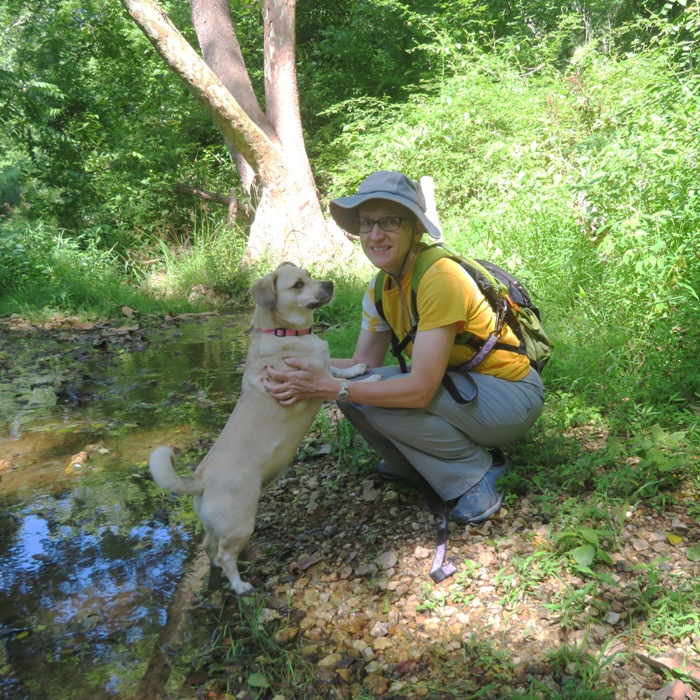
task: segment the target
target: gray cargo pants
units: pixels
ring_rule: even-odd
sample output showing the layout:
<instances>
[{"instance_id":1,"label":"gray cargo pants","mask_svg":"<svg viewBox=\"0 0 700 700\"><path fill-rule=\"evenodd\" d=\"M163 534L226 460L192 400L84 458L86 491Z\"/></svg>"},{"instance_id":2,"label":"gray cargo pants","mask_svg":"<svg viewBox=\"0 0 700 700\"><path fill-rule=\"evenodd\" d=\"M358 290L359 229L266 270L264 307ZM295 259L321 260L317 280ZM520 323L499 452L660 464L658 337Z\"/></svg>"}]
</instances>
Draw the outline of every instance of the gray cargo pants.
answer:
<instances>
[{"instance_id":1,"label":"gray cargo pants","mask_svg":"<svg viewBox=\"0 0 700 700\"><path fill-rule=\"evenodd\" d=\"M522 380L510 381L474 372L469 373L478 390L477 397L467 404L457 403L442 385L426 409L384 408L339 401L339 408L362 436L384 460L392 471L409 479L419 472L443 500L448 501L458 498L481 480L492 464L492 456L487 448L499 447L522 437L534 424L542 411L545 393L541 379L534 369ZM400 374L400 368L391 365L370 371L389 381ZM456 387L468 394L470 387L468 378L458 372L448 372Z\"/></svg>"}]
</instances>

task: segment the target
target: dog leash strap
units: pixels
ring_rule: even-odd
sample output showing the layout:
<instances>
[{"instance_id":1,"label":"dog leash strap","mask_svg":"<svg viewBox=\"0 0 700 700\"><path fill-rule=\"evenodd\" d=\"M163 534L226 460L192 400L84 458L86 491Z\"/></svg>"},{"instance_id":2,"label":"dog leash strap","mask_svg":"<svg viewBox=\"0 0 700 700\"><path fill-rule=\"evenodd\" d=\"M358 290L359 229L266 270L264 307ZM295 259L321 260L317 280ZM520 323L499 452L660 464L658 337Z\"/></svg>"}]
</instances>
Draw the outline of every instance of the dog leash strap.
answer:
<instances>
[{"instance_id":1,"label":"dog leash strap","mask_svg":"<svg viewBox=\"0 0 700 700\"><path fill-rule=\"evenodd\" d=\"M476 366L480 364L496 345L498 343L500 335L495 333L491 333L473 358L458 368L460 372L467 372L473 370Z\"/></svg>"},{"instance_id":2,"label":"dog leash strap","mask_svg":"<svg viewBox=\"0 0 700 700\"><path fill-rule=\"evenodd\" d=\"M450 562L445 562L448 521L446 513L443 509L441 516L441 524L438 531L436 551L432 562L429 574L432 580L436 583L440 583L452 575L456 572L456 567Z\"/></svg>"},{"instance_id":3,"label":"dog leash strap","mask_svg":"<svg viewBox=\"0 0 700 700\"><path fill-rule=\"evenodd\" d=\"M441 522L438 530L436 550L431 565L429 575L435 583L439 583L451 576L456 572L456 567L450 562L445 563L448 528L448 519L446 506L434 490L425 479L421 479L423 492L426 503L431 512L439 518Z\"/></svg>"}]
</instances>

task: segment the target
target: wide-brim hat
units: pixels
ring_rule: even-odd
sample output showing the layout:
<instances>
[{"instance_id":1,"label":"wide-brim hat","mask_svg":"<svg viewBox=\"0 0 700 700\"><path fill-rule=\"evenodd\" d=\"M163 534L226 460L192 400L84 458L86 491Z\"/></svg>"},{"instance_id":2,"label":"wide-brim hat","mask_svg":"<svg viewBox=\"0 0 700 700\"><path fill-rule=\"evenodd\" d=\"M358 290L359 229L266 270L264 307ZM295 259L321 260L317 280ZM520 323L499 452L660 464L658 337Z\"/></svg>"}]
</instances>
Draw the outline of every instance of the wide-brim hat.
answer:
<instances>
[{"instance_id":1,"label":"wide-brim hat","mask_svg":"<svg viewBox=\"0 0 700 700\"><path fill-rule=\"evenodd\" d=\"M360 205L371 200L388 200L402 205L411 211L418 219L427 233L434 239L441 239L440 229L427 217L425 197L419 183L407 177L403 173L391 171L378 171L369 175L360 185L355 195L342 197L332 200L329 205L331 216L341 228L353 234L357 233L354 222L358 217L358 209Z\"/></svg>"}]
</instances>

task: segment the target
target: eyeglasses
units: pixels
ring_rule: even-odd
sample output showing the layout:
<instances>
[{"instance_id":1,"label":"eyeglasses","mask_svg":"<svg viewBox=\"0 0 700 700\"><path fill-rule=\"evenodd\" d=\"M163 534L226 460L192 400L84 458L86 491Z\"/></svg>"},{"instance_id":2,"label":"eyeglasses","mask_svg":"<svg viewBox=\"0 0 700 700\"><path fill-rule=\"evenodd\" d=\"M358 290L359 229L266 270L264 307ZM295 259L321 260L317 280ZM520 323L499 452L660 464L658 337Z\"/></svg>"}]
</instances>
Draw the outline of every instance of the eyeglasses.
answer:
<instances>
[{"instance_id":1,"label":"eyeglasses","mask_svg":"<svg viewBox=\"0 0 700 700\"><path fill-rule=\"evenodd\" d=\"M399 229L403 221L410 220L409 217L389 216L385 216L378 220L374 220L367 217L362 217L354 220L354 224L355 228L358 233L370 233L373 229L375 224L379 225L380 229L386 232L394 232Z\"/></svg>"}]
</instances>

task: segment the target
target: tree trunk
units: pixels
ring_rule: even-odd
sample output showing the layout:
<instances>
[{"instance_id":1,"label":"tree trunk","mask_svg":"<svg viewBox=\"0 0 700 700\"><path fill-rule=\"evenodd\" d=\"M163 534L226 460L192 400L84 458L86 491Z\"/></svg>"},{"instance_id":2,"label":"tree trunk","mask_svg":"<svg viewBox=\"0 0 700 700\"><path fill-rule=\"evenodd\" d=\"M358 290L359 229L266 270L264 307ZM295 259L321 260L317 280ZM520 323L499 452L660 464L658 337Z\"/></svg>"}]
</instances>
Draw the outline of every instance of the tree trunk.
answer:
<instances>
[{"instance_id":1,"label":"tree trunk","mask_svg":"<svg viewBox=\"0 0 700 700\"><path fill-rule=\"evenodd\" d=\"M294 26L296 0L266 0L264 8L265 36L266 95L269 114L263 112L255 96L235 33L228 0L191 0L192 16L206 63L184 39L155 0L121 0L126 9L173 71L179 76L199 101L221 131L234 155L243 180L247 176L251 193L254 185L249 172L254 173L260 187L260 197L248 242L248 254L251 259L288 260L305 265L312 261L323 264L350 253L350 244L338 229L324 221L303 141L296 86Z\"/></svg>"}]
</instances>

